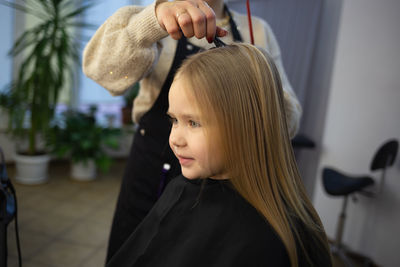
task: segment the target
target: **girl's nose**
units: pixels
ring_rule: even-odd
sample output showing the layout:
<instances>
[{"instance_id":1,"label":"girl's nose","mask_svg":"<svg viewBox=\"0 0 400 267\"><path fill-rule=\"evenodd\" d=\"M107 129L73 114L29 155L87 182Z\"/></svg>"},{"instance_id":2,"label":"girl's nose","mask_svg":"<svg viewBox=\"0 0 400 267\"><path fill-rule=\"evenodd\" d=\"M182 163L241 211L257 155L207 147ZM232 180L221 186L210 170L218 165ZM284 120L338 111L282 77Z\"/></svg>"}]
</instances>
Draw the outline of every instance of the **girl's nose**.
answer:
<instances>
[{"instance_id":1,"label":"girl's nose","mask_svg":"<svg viewBox=\"0 0 400 267\"><path fill-rule=\"evenodd\" d=\"M183 127L172 127L170 134L170 144L172 149L174 149L176 147L182 147L186 144L183 131L185 129L180 129Z\"/></svg>"}]
</instances>

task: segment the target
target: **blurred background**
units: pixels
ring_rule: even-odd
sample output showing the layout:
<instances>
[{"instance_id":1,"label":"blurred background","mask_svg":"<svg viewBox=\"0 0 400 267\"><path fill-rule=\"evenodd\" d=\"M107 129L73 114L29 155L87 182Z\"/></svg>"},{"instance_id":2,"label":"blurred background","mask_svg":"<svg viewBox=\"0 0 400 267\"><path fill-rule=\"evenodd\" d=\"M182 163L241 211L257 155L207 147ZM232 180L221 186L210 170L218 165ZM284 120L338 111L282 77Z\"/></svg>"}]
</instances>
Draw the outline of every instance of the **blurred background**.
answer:
<instances>
[{"instance_id":1,"label":"blurred background","mask_svg":"<svg viewBox=\"0 0 400 267\"><path fill-rule=\"evenodd\" d=\"M373 196L357 194L357 202L349 198L342 241L349 251L368 257L373 265L393 267L400 266L400 170L399 157L387 171L382 185L381 171L371 171L370 166L372 159L379 147L387 141L400 138L400 17L400 0L251 0L252 14L263 18L270 24L280 44L284 66L290 81L303 107L300 135L313 142L313 147L295 146L295 153L305 186L321 218L330 239L334 242L337 236L337 227L344 197L328 194L324 186L322 170L329 166L351 176L369 176L376 182L369 189ZM73 108L81 119L86 116L97 127L105 131L113 131L101 145L108 159L96 166L101 169L89 178L71 179L68 154L51 158L49 174L44 184L34 186L15 180L15 154L23 144L22 140L17 141L7 133L8 121L7 109L0 106L0 146L4 152L11 180L17 185L17 198L22 200L19 212L21 219L20 225L24 266L100 266L104 258L107 237L124 164L124 160L128 153L135 125L123 121L123 108L133 101L137 88L131 88L132 94L114 98L104 89L83 75L79 62L71 62L74 76L63 84L55 107L56 113L66 121L65 110ZM0 5L1 36L0 49L0 92L6 92L8 86L18 75L18 70L24 54L13 57L8 55L18 37L27 30L38 24L37 19L22 12L4 5ZM89 23L96 26L74 29L71 34L80 40L76 46L80 55L85 44L98 26L120 7L133 4L147 5L153 1L114 0L110 1L102 0L76 17L76 22ZM61 221L70 223L58 231L49 231L48 227L60 226L60 221L46 227L46 208L50 209L54 220L64 212L58 212L63 205L75 213ZM10 262L16 266L17 258L15 239L8 228ZM245 0L230 0L226 3L235 11L246 12ZM34 243L25 241L27 235L35 236L50 233L45 241L39 238ZM57 253L68 248L75 257ZM33 205L38 199L37 195L42 195L41 200L49 203ZM85 211L72 207L71 203L82 207L88 205ZM29 214L28 209L35 210L40 205L40 212ZM100 217L95 217L103 207L107 207ZM85 233L90 235L85 243L82 237ZM72 1L83 6L86 1ZM80 256L79 251L85 251L83 247L90 248ZM94 104L97 108L91 113L90 109ZM27 1L14 1L22 5ZM34 216L40 213L41 220ZM105 198L95 195L96 191ZM64 192L66 197L59 197Z\"/></svg>"}]
</instances>

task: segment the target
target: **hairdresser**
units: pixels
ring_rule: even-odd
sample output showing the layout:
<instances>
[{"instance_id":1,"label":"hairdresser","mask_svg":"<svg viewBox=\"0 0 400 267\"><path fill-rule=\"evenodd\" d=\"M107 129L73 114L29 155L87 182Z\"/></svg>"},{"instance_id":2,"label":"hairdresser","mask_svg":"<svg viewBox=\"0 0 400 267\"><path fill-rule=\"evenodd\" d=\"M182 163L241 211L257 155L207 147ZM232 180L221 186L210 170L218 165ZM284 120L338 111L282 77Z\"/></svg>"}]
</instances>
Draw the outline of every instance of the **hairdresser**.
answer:
<instances>
[{"instance_id":1,"label":"hairdresser","mask_svg":"<svg viewBox=\"0 0 400 267\"><path fill-rule=\"evenodd\" d=\"M158 0L146 7L127 6L120 9L105 21L96 32L84 50L83 61L83 70L86 75L104 87L113 95L121 95L136 82L140 81L140 92L134 102L133 119L139 126L136 132L126 167L114 216L108 247L107 260L116 252L150 210L162 191L164 185L180 173L180 166L168 145L170 126L166 113L168 106L168 92L175 72L185 58L201 50L214 47L212 42L216 34L224 43L241 42L251 43L247 16L228 9L223 0L197 0L175 1ZM301 114L301 108L287 78L282 64L279 46L271 29L267 23L253 16L252 21L255 45L268 51L272 56L279 70L285 92L285 107L288 119L288 126L292 137L296 134Z\"/></svg>"}]
</instances>

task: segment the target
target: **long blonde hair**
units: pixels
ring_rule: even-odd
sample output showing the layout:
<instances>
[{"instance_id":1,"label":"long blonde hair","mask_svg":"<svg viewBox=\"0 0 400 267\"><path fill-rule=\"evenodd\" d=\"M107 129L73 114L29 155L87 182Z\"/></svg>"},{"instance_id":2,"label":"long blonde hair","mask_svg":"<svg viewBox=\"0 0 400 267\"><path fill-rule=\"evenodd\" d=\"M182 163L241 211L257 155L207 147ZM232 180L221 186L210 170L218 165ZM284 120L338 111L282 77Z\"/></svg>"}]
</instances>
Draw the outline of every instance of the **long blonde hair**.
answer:
<instances>
[{"instance_id":1,"label":"long blonde hair","mask_svg":"<svg viewBox=\"0 0 400 267\"><path fill-rule=\"evenodd\" d=\"M193 56L185 61L177 73L176 78L183 78L190 84L186 89L195 99L203 117L207 120L217 122L219 132L211 137L220 144L226 170L228 170L230 180L234 187L272 226L286 247L292 266L298 266L299 248L303 250L306 259L312 265L312 260L309 253L305 248L307 244L302 242L301 234L303 230L299 230L299 223L306 228L316 246L322 246L329 256L329 251L327 240L322 224L305 191L300 177L291 146L284 106L284 97L279 74L271 58L253 46L246 44L236 44L209 50Z\"/></svg>"}]
</instances>

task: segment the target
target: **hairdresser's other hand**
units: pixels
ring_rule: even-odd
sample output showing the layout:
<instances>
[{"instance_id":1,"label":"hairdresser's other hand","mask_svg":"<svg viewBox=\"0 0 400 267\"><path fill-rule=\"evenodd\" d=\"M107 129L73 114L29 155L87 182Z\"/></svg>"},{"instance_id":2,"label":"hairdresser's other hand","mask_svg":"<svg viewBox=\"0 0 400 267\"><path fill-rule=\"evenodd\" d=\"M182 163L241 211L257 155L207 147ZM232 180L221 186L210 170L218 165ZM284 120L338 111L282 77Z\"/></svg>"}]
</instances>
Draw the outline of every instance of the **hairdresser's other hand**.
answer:
<instances>
[{"instance_id":1,"label":"hairdresser's other hand","mask_svg":"<svg viewBox=\"0 0 400 267\"><path fill-rule=\"evenodd\" d=\"M190 38L194 36L199 39L206 37L209 42L213 41L215 35L222 37L228 33L225 30L216 26L216 17L213 10L205 1L199 0L185 0L183 1L164 2L157 5L156 10L156 16L161 27L166 30L173 39L178 40L182 37L182 32L185 37Z\"/></svg>"}]
</instances>

